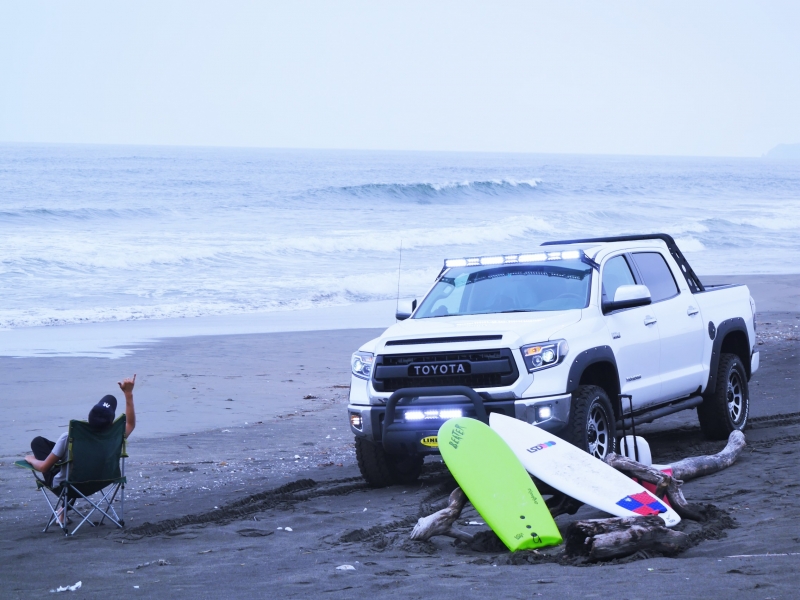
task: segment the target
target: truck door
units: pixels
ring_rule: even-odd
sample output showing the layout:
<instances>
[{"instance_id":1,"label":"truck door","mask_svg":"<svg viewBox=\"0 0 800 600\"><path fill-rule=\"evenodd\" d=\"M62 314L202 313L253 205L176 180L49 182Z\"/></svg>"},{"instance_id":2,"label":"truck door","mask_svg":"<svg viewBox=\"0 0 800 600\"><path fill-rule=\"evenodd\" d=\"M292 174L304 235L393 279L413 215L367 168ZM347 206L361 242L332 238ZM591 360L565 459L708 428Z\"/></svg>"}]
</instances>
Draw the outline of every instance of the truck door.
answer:
<instances>
[{"instance_id":1,"label":"truck door","mask_svg":"<svg viewBox=\"0 0 800 600\"><path fill-rule=\"evenodd\" d=\"M705 374L702 362L704 343L704 328L698 304L689 290L680 290L670 269L662 254L658 252L633 252L633 260L644 283L650 289L652 302L650 307L658 322L661 344L660 352L661 396L663 400L670 400L686 396L696 391L701 384Z\"/></svg>"},{"instance_id":2,"label":"truck door","mask_svg":"<svg viewBox=\"0 0 800 600\"><path fill-rule=\"evenodd\" d=\"M654 403L660 398L660 346L658 325L649 305L612 312L604 316L610 335L612 348L616 359L622 393L631 395L634 408ZM637 283L625 256L619 255L606 261L602 268L601 285L602 299L604 303L613 300L616 289L621 285L632 285ZM611 399L616 405L617 399Z\"/></svg>"}]
</instances>

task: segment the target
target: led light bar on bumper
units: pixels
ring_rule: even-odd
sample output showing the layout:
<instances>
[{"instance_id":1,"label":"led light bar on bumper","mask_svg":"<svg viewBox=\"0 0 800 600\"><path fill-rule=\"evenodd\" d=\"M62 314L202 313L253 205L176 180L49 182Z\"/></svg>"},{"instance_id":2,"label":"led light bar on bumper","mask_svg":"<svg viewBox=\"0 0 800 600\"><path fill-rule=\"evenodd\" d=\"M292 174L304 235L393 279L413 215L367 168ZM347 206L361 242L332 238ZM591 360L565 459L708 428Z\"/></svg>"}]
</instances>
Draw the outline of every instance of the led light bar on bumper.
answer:
<instances>
[{"instance_id":1,"label":"led light bar on bumper","mask_svg":"<svg viewBox=\"0 0 800 600\"><path fill-rule=\"evenodd\" d=\"M432 419L446 420L463 416L463 411L460 409L427 409L423 410L419 409L412 409L403 411L403 417L405 421L418 421Z\"/></svg>"},{"instance_id":2,"label":"led light bar on bumper","mask_svg":"<svg viewBox=\"0 0 800 600\"><path fill-rule=\"evenodd\" d=\"M569 346L566 340L551 340L553 341L544 342L522 346L520 350L528 371L531 372L551 367L561 363L569 351Z\"/></svg>"},{"instance_id":3,"label":"led light bar on bumper","mask_svg":"<svg viewBox=\"0 0 800 600\"><path fill-rule=\"evenodd\" d=\"M369 379L371 375L374 360L374 356L372 353L360 352L355 352L351 358L351 371L353 375L362 379Z\"/></svg>"},{"instance_id":4,"label":"led light bar on bumper","mask_svg":"<svg viewBox=\"0 0 800 600\"><path fill-rule=\"evenodd\" d=\"M447 268L477 266L485 266L539 262L544 262L556 260L572 260L579 259L588 264L595 263L581 250L570 250L566 251L542 252L522 254L504 255L481 257L446 259L444 265Z\"/></svg>"}]
</instances>

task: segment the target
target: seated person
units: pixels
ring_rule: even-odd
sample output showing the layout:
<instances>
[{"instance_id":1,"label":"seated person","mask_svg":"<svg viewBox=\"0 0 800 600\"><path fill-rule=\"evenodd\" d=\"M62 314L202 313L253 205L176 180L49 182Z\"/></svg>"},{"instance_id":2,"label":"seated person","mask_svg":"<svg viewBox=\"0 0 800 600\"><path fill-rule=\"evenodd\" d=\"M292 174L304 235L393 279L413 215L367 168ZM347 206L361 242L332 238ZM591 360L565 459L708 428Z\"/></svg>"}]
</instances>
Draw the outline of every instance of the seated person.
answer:
<instances>
[{"instance_id":1,"label":"seated person","mask_svg":"<svg viewBox=\"0 0 800 600\"><path fill-rule=\"evenodd\" d=\"M59 486L64 480L65 476L55 464L65 458L67 447L68 431L65 431L55 443L39 435L31 441L31 449L34 453L25 457L26 461L36 470L44 474L45 483L52 488ZM88 423L93 427L100 430L107 428L114 422L117 400L113 395L106 395L91 409L88 418ZM133 392L136 374L132 377L117 383L125 395L126 403L126 426L125 437L126 440L135 427L136 421L134 409Z\"/></svg>"}]
</instances>

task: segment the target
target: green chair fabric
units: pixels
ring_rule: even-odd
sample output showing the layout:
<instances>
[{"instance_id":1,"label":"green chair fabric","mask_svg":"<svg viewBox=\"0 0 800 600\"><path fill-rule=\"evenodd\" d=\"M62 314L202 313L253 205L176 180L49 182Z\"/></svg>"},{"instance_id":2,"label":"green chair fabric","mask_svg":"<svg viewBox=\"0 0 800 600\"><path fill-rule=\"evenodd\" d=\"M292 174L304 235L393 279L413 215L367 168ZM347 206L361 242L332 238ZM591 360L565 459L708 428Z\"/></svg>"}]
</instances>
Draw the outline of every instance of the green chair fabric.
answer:
<instances>
[{"instance_id":1,"label":"green chair fabric","mask_svg":"<svg viewBox=\"0 0 800 600\"><path fill-rule=\"evenodd\" d=\"M123 413L108 429L97 431L84 421L71 420L69 425L68 468L65 483L72 488L68 494L70 498L78 497L77 490L86 497L112 484L126 482L125 477L121 474L120 461L124 444L124 436L126 425L126 418Z\"/></svg>"}]
</instances>

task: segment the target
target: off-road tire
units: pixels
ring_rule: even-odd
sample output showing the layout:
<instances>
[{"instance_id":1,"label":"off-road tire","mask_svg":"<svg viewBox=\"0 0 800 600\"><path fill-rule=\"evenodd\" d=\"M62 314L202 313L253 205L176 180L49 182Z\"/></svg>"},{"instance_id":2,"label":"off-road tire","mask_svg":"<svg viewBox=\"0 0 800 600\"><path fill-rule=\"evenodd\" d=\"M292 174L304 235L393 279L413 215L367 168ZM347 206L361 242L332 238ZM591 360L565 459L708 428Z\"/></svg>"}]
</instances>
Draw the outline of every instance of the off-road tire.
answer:
<instances>
[{"instance_id":1,"label":"off-road tire","mask_svg":"<svg viewBox=\"0 0 800 600\"><path fill-rule=\"evenodd\" d=\"M355 437L355 448L359 469L363 477L370 486L377 488L400 484L408 484L417 480L421 472L424 458L420 457L397 456L386 453L382 445L371 442L363 438Z\"/></svg>"},{"instance_id":2,"label":"off-road tire","mask_svg":"<svg viewBox=\"0 0 800 600\"><path fill-rule=\"evenodd\" d=\"M717 373L715 393L705 395L702 404L697 407L697 413L702 432L707 439L716 440L722 440L727 439L733 430L742 430L746 427L749 415L749 389L746 372L741 360L736 354L723 353L720 357Z\"/></svg>"},{"instance_id":3,"label":"off-road tire","mask_svg":"<svg viewBox=\"0 0 800 600\"><path fill-rule=\"evenodd\" d=\"M585 385L577 388L572 394L570 413L568 424L561 434L564 439L577 447L602 460L609 453L615 450L616 430L615 418L611 403L606 393L602 388L592 385Z\"/></svg>"}]
</instances>

